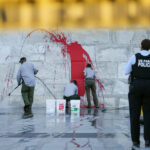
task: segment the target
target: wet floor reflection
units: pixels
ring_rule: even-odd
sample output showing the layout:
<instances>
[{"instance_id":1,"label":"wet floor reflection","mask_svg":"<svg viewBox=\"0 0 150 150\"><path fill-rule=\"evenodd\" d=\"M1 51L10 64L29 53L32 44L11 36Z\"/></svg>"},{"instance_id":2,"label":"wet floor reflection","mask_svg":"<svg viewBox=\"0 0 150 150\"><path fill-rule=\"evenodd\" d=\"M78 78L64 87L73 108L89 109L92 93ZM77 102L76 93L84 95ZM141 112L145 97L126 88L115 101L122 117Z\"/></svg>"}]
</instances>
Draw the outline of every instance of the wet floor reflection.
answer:
<instances>
[{"instance_id":1,"label":"wet floor reflection","mask_svg":"<svg viewBox=\"0 0 150 150\"><path fill-rule=\"evenodd\" d=\"M99 109L80 109L79 111L73 112L68 108L65 113L60 115L56 114L46 114L45 108L38 108L34 107L33 112L35 117L27 119L22 119L22 115L23 111L21 108L16 108L0 109L0 149L5 150L50 150L48 149L57 150L74 150L78 149L87 150L129 150L131 147L130 131L129 124L129 119L128 114L128 110L115 110L103 112ZM145 142L143 140L141 137L141 143ZM142 148L144 145L142 144Z\"/></svg>"}]
</instances>

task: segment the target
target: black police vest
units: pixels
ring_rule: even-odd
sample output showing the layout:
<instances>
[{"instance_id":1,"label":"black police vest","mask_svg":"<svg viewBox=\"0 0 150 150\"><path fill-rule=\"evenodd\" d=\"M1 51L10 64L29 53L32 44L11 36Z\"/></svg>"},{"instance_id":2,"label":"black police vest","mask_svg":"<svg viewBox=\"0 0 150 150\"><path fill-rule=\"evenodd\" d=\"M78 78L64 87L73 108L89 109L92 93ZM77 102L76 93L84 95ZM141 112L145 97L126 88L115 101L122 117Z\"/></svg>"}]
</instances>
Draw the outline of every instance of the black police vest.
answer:
<instances>
[{"instance_id":1,"label":"black police vest","mask_svg":"<svg viewBox=\"0 0 150 150\"><path fill-rule=\"evenodd\" d=\"M138 54L135 54L136 59L136 63L132 66L132 71L131 73L133 77L141 79L150 79L150 55L146 56L142 56L140 53L136 53Z\"/></svg>"}]
</instances>

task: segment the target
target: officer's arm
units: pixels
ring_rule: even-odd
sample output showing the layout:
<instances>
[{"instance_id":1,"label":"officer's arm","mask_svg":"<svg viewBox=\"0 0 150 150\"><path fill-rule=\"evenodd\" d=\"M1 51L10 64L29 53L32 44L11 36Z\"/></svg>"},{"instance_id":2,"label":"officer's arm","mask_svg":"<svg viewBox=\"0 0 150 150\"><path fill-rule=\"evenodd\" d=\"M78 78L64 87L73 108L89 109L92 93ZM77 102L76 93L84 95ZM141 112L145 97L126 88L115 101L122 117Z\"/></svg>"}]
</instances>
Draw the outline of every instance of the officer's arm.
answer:
<instances>
[{"instance_id":1,"label":"officer's arm","mask_svg":"<svg viewBox=\"0 0 150 150\"><path fill-rule=\"evenodd\" d=\"M134 54L129 60L125 67L124 71L125 75L129 75L132 71L132 65L135 64L136 60L136 59Z\"/></svg>"}]
</instances>

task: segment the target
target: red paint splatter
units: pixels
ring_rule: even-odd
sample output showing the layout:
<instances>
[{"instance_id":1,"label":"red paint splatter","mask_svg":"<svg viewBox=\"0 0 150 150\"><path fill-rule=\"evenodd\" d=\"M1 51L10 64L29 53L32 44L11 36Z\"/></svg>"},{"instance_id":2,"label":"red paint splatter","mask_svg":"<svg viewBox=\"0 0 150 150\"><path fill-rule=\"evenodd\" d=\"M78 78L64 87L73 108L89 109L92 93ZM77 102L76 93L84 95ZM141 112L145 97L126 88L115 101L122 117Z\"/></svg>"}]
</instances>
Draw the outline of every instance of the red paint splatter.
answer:
<instances>
[{"instance_id":1,"label":"red paint splatter","mask_svg":"<svg viewBox=\"0 0 150 150\"><path fill-rule=\"evenodd\" d=\"M81 145L78 143L77 144L75 136L76 134L76 130L82 126L83 124L78 125L80 126L75 127L73 133L73 137L71 141L70 142L76 146L78 148L83 148L87 146L92 150L92 148L90 144L89 137L88 140L85 144Z\"/></svg>"},{"instance_id":2,"label":"red paint splatter","mask_svg":"<svg viewBox=\"0 0 150 150\"><path fill-rule=\"evenodd\" d=\"M9 86L10 78L9 80L8 78L7 83L7 89Z\"/></svg>"},{"instance_id":3,"label":"red paint splatter","mask_svg":"<svg viewBox=\"0 0 150 150\"><path fill-rule=\"evenodd\" d=\"M72 143L78 148L83 148L87 146L91 147L90 144L89 138L87 142L88 143L86 143L82 145L81 145L78 143L77 143L75 138L72 138L71 143Z\"/></svg>"},{"instance_id":4,"label":"red paint splatter","mask_svg":"<svg viewBox=\"0 0 150 150\"><path fill-rule=\"evenodd\" d=\"M84 78L83 71L85 67L88 63L91 63L93 68L94 68L92 61L89 55L78 42L74 42L68 41L64 33L59 33L53 32L55 33L50 32L45 29L43 29L39 28L41 29L36 29L29 33L26 37L23 43L24 44L26 39L34 32L39 31L45 32L50 35L50 42L54 42L62 45L62 49L61 51L64 57L68 54L69 54L71 63L71 80L77 80L79 90L78 94L80 95L78 96L84 96L85 94ZM102 92L103 88L104 90L104 87L100 81L101 80L97 79L96 80L101 91ZM100 104L100 107L104 107L104 105L102 104ZM23 48L23 46L22 45L21 52Z\"/></svg>"},{"instance_id":5,"label":"red paint splatter","mask_svg":"<svg viewBox=\"0 0 150 150\"><path fill-rule=\"evenodd\" d=\"M72 137L71 143L74 143L72 144L77 145L75 146L79 148L80 146L81 145L74 141L77 139L73 138Z\"/></svg>"},{"instance_id":6,"label":"red paint splatter","mask_svg":"<svg viewBox=\"0 0 150 150\"><path fill-rule=\"evenodd\" d=\"M10 57L9 54L5 59L6 62Z\"/></svg>"},{"instance_id":7,"label":"red paint splatter","mask_svg":"<svg viewBox=\"0 0 150 150\"><path fill-rule=\"evenodd\" d=\"M48 44L47 47L47 51L50 51L50 48Z\"/></svg>"},{"instance_id":8,"label":"red paint splatter","mask_svg":"<svg viewBox=\"0 0 150 150\"><path fill-rule=\"evenodd\" d=\"M93 67L92 59L91 61L89 54L82 48L82 46L77 42L72 42L68 44L67 41L67 39L63 33L60 34L56 33L52 33L51 36L50 40L57 43L61 43L63 45L62 52L63 56L66 56L68 54L70 55L71 63L71 80L77 80L79 91L79 96L84 96L85 92L84 79L83 71L87 63L91 63ZM105 88L104 87L100 81L101 80L97 79L96 80L101 91ZM104 108L104 104L100 104L100 107ZM84 107L83 105L82 107Z\"/></svg>"}]
</instances>

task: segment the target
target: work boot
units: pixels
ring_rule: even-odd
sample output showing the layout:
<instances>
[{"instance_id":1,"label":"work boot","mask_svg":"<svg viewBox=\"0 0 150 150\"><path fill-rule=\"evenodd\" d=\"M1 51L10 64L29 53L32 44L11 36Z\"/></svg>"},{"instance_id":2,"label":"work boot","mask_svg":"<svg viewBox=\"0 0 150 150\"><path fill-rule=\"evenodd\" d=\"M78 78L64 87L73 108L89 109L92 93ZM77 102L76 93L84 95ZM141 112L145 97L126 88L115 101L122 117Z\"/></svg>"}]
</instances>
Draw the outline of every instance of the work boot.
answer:
<instances>
[{"instance_id":1,"label":"work boot","mask_svg":"<svg viewBox=\"0 0 150 150\"><path fill-rule=\"evenodd\" d=\"M33 116L33 114L24 114L23 117L23 119L32 118Z\"/></svg>"},{"instance_id":2,"label":"work boot","mask_svg":"<svg viewBox=\"0 0 150 150\"><path fill-rule=\"evenodd\" d=\"M23 119L25 119L33 117L33 114L32 114L30 106L25 106L24 109Z\"/></svg>"},{"instance_id":3,"label":"work boot","mask_svg":"<svg viewBox=\"0 0 150 150\"><path fill-rule=\"evenodd\" d=\"M28 118L31 117L33 117L31 105L30 107L29 105L28 110Z\"/></svg>"},{"instance_id":4,"label":"work boot","mask_svg":"<svg viewBox=\"0 0 150 150\"><path fill-rule=\"evenodd\" d=\"M30 105L29 108L29 114L32 114L33 115L32 111L32 107Z\"/></svg>"}]
</instances>

